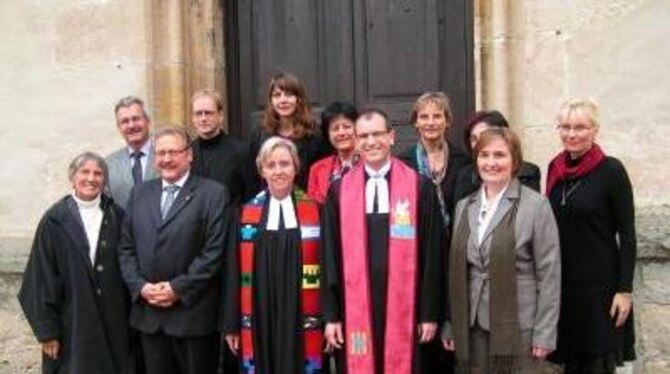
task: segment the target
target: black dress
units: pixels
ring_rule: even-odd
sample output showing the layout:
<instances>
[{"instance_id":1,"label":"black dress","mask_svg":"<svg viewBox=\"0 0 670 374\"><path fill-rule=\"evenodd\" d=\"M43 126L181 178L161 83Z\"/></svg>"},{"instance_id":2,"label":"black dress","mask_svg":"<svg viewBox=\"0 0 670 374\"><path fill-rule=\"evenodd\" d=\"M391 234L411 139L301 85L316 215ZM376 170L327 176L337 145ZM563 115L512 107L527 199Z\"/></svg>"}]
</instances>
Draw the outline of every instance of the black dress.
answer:
<instances>
[{"instance_id":1,"label":"black dress","mask_svg":"<svg viewBox=\"0 0 670 374\"><path fill-rule=\"evenodd\" d=\"M320 135L316 134L306 136L300 139L289 139L296 145L300 162L300 169L296 178L296 185L305 192L307 190L309 171L312 164L328 154L329 150L325 145ZM247 192L247 197L253 196L260 191L263 187L264 182L258 173L256 165L256 158L264 141L270 137L280 135L265 133L267 132L257 131L252 135L249 147L249 164L248 169L250 185Z\"/></svg>"},{"instance_id":2,"label":"black dress","mask_svg":"<svg viewBox=\"0 0 670 374\"><path fill-rule=\"evenodd\" d=\"M255 372L261 374L304 373L301 316L301 303L302 269L301 234L299 228L285 229L281 223L278 230L266 230L269 202L269 197L263 207L262 219L257 227L261 228L254 245L254 263L253 328ZM235 290L228 287L226 298L226 320L224 330L228 333L239 333L240 310L239 301L240 287ZM226 283L239 285L240 271L239 266L228 266ZM239 264L237 254L229 253L228 264ZM229 250L237 253L237 248Z\"/></svg>"},{"instance_id":3,"label":"black dress","mask_svg":"<svg viewBox=\"0 0 670 374\"><path fill-rule=\"evenodd\" d=\"M555 357L558 361L568 363L575 358L604 362L606 367L612 367L614 362L633 360L635 356L632 310L623 328L616 329L609 312L614 295L619 292L632 293L636 251L636 238L634 220L634 208L632 188L626 172L620 161L607 156L595 169L581 178L558 182L549 196L559 229L562 261L562 290L561 311L558 328L558 347Z\"/></svg>"},{"instance_id":4,"label":"black dress","mask_svg":"<svg viewBox=\"0 0 670 374\"><path fill-rule=\"evenodd\" d=\"M426 322L441 322L444 318L445 285L444 280L444 229L432 181L420 176L420 184L418 214L418 245L419 251L418 288L416 304L417 310L417 323ZM341 254L339 204L339 194L340 182L336 181L331 187L322 214L322 285L323 315L326 322L342 321L344 307L343 292L341 282ZM374 352L384 352L387 283L388 278L389 214L370 213L366 215L367 232L369 253L369 266L372 312ZM426 351L426 345L417 345L414 373L423 372L431 353ZM383 373L383 364L384 354L375 354L375 365L377 373ZM339 350L337 360L338 372L345 373L344 357Z\"/></svg>"},{"instance_id":5,"label":"black dress","mask_svg":"<svg viewBox=\"0 0 670 374\"><path fill-rule=\"evenodd\" d=\"M95 263L90 262L88 240L76 203L71 196L66 196L50 208L42 218L38 226L18 297L26 317L38 341L43 342L57 338L62 346L59 356L55 361L43 356L43 372L84 374L93 373L112 374L127 373L129 369L128 313L129 299L120 271L117 256L117 248L123 211L104 195L101 201L103 216L98 239Z\"/></svg>"}]
</instances>

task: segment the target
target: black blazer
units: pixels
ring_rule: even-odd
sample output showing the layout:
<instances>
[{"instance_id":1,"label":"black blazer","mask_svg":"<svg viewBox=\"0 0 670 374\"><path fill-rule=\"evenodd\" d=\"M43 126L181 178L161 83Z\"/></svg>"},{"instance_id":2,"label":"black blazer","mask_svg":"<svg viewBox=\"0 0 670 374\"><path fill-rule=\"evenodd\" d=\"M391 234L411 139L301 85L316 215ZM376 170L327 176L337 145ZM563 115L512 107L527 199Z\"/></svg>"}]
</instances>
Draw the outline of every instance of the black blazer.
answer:
<instances>
[{"instance_id":1,"label":"black blazer","mask_svg":"<svg viewBox=\"0 0 670 374\"><path fill-rule=\"evenodd\" d=\"M191 174L178 194L165 220L161 219L160 207L162 190L162 179L156 179L136 186L131 193L126 216L123 226L119 254L123 277L130 291L132 302L130 322L133 327L145 333L154 333L161 330L168 335L183 337L210 334L220 329L222 311L221 306L222 297L221 276L224 243L228 234L229 212L229 197L226 187L216 182ZM154 283L168 280L180 299L171 308L161 308L150 306L140 295L141 288L148 282Z\"/></svg>"}]
</instances>

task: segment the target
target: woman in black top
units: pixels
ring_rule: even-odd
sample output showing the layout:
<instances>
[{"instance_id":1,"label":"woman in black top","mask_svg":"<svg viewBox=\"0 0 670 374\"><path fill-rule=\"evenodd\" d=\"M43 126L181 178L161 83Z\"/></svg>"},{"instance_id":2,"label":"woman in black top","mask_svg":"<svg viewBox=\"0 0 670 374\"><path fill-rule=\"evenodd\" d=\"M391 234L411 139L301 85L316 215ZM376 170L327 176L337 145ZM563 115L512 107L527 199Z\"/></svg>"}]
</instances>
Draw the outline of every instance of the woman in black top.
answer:
<instances>
[{"instance_id":1,"label":"woman in black top","mask_svg":"<svg viewBox=\"0 0 670 374\"><path fill-rule=\"evenodd\" d=\"M497 110L490 111L478 111L474 115L468 122L464 131L465 143L473 150L481 133L490 128L509 128L508 120ZM456 202L472 193L478 189L481 183L475 167L471 164L462 169L456 178L455 191L455 200ZM524 161L522 164L517 177L522 184L538 192L540 191L540 185L541 175L539 167L532 163Z\"/></svg>"},{"instance_id":2,"label":"woman in black top","mask_svg":"<svg viewBox=\"0 0 670 374\"><path fill-rule=\"evenodd\" d=\"M554 359L565 364L566 373L613 373L617 364L635 358L632 307L633 278L636 255L636 240L634 220L634 206L632 188L626 172L621 162L615 158L606 156L595 142L599 127L597 105L589 100L565 102L559 113L557 127L564 149L553 159L548 168L547 191L558 224L562 256L562 296L558 335L558 349Z\"/></svg>"},{"instance_id":3,"label":"woman in black top","mask_svg":"<svg viewBox=\"0 0 670 374\"><path fill-rule=\"evenodd\" d=\"M261 130L252 134L250 145L249 159L252 163L248 169L251 174L250 183L250 190L247 195L252 196L261 190L264 183L259 176L253 163L259 151L261 145L267 139L273 136L279 136L290 140L296 145L301 162L301 166L296 179L296 184L303 190L307 189L309 169L313 163L325 154L328 150L322 150L323 144L312 115L311 108L302 83L297 77L289 73L281 72L271 78L267 92L267 101Z\"/></svg>"},{"instance_id":4,"label":"woman in black top","mask_svg":"<svg viewBox=\"0 0 670 374\"><path fill-rule=\"evenodd\" d=\"M414 104L411 115L411 121L416 127L419 137L417 144L398 157L411 167L432 180L436 188L445 227L451 227L450 220L456 201L454 197L454 186L457 174L463 167L471 162L470 156L452 144L447 141L448 132L453 120L449 99L446 94L439 92L427 92L420 96Z\"/></svg>"}]
</instances>

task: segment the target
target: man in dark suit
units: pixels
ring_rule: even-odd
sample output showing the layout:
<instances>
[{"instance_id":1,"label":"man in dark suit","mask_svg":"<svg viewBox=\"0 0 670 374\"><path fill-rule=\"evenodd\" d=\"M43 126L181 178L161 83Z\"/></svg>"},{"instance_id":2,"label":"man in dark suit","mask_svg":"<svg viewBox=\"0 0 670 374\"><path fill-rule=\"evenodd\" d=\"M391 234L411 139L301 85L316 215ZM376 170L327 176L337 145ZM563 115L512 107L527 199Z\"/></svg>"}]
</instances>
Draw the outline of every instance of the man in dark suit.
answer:
<instances>
[{"instance_id":1,"label":"man in dark suit","mask_svg":"<svg viewBox=\"0 0 670 374\"><path fill-rule=\"evenodd\" d=\"M115 112L117 127L125 142L126 146L119 149L106 157L109 173L108 184L108 193L118 205L125 209L131 189L134 185L146 180L155 179L158 175L154 167L154 148L150 138L150 129L151 121L145 110L143 101L137 97L129 96L121 99L115 106Z\"/></svg>"},{"instance_id":2,"label":"man in dark suit","mask_svg":"<svg viewBox=\"0 0 670 374\"><path fill-rule=\"evenodd\" d=\"M221 290L221 272L223 265L223 249L229 221L229 197L225 186L190 173L192 154L189 136L182 127L163 128L155 136L156 167L161 178L135 186L131 192L119 250L120 262L124 279L131 293L132 303L130 324L141 332L142 345L148 374L193 373L214 373L216 369L219 341Z\"/></svg>"}]
</instances>

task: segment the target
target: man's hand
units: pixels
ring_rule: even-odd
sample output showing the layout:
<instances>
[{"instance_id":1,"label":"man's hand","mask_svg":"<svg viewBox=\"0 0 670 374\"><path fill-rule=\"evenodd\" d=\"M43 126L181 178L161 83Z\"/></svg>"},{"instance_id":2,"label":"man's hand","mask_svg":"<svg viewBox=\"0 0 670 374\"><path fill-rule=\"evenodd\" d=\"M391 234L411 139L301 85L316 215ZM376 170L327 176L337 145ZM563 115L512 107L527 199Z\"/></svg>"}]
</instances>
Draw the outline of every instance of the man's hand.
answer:
<instances>
[{"instance_id":1,"label":"man's hand","mask_svg":"<svg viewBox=\"0 0 670 374\"><path fill-rule=\"evenodd\" d=\"M42 343L42 352L43 352L45 356L52 360L56 360L58 358L60 351L60 344L58 340L54 339L43 342Z\"/></svg>"},{"instance_id":2,"label":"man's hand","mask_svg":"<svg viewBox=\"0 0 670 374\"><path fill-rule=\"evenodd\" d=\"M547 358L547 357L553 350L545 348L534 346L532 348L532 357L536 359L541 359L543 360Z\"/></svg>"},{"instance_id":3,"label":"man's hand","mask_svg":"<svg viewBox=\"0 0 670 374\"><path fill-rule=\"evenodd\" d=\"M153 306L166 308L172 306L179 298L177 294L173 290L169 282L161 282L159 283L148 283L143 286L141 292L142 297L151 305Z\"/></svg>"},{"instance_id":4,"label":"man's hand","mask_svg":"<svg viewBox=\"0 0 670 374\"><path fill-rule=\"evenodd\" d=\"M332 322L326 324L324 335L326 342L326 352L331 352L335 349L341 349L344 343L342 324L341 322Z\"/></svg>"},{"instance_id":5,"label":"man's hand","mask_svg":"<svg viewBox=\"0 0 670 374\"><path fill-rule=\"evenodd\" d=\"M616 319L615 326L618 328L623 326L629 315L632 307L632 298L630 293L616 293L613 299L610 311L610 316L612 319Z\"/></svg>"},{"instance_id":6,"label":"man's hand","mask_svg":"<svg viewBox=\"0 0 670 374\"><path fill-rule=\"evenodd\" d=\"M418 327L419 343L426 343L432 340L435 336L437 329L437 322L428 322L426 323L420 323Z\"/></svg>"},{"instance_id":7,"label":"man's hand","mask_svg":"<svg viewBox=\"0 0 670 374\"><path fill-rule=\"evenodd\" d=\"M445 350L450 351L454 351L455 349L454 339L444 339L443 337L442 342L443 346Z\"/></svg>"},{"instance_id":8,"label":"man's hand","mask_svg":"<svg viewBox=\"0 0 670 374\"><path fill-rule=\"evenodd\" d=\"M239 353L239 343L240 337L239 339L239 334L225 334L225 339L229 348L233 353L236 357Z\"/></svg>"}]
</instances>

